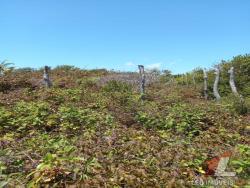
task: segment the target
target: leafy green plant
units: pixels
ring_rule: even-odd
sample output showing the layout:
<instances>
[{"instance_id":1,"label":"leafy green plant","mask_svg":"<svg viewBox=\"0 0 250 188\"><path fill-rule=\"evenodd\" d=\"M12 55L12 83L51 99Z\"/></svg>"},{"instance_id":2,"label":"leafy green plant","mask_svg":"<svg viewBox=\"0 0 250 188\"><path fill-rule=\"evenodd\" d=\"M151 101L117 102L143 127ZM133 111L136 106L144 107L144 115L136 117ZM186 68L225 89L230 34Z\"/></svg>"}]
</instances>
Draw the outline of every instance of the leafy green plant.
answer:
<instances>
[{"instance_id":1,"label":"leafy green plant","mask_svg":"<svg viewBox=\"0 0 250 188\"><path fill-rule=\"evenodd\" d=\"M132 90L132 86L128 84L125 82L118 81L114 80L112 80L108 82L103 88L104 91L107 92L131 92Z\"/></svg>"},{"instance_id":2,"label":"leafy green plant","mask_svg":"<svg viewBox=\"0 0 250 188\"><path fill-rule=\"evenodd\" d=\"M242 98L238 97L234 97L233 103L233 107L237 113L243 115L243 114L247 114L248 113L250 109L250 105L249 105L248 101L247 101Z\"/></svg>"},{"instance_id":3,"label":"leafy green plant","mask_svg":"<svg viewBox=\"0 0 250 188\"><path fill-rule=\"evenodd\" d=\"M4 107L0 107L0 131L3 131L7 129L11 129L10 120L12 117L12 113L5 108Z\"/></svg>"},{"instance_id":4,"label":"leafy green plant","mask_svg":"<svg viewBox=\"0 0 250 188\"><path fill-rule=\"evenodd\" d=\"M97 83L99 79L98 77L93 77L91 78L86 78L78 79L77 82L79 85L80 86L83 88L89 88L96 87L97 85Z\"/></svg>"},{"instance_id":5,"label":"leafy green plant","mask_svg":"<svg viewBox=\"0 0 250 188\"><path fill-rule=\"evenodd\" d=\"M227 105L228 109L233 113L238 113L236 114L242 115L247 114L250 110L250 106L249 99L244 99L243 97L239 96L237 96L237 97L231 94L224 98L223 99L222 103L225 105Z\"/></svg>"},{"instance_id":6,"label":"leafy green plant","mask_svg":"<svg viewBox=\"0 0 250 188\"><path fill-rule=\"evenodd\" d=\"M35 185L39 183L52 183L64 177L65 177L65 169L62 169L61 166L62 161L61 160L56 154L47 153L40 164L37 165L36 170L35 170L28 175L27 178L32 177L31 182L30 180L29 185L30 187Z\"/></svg>"},{"instance_id":7,"label":"leafy green plant","mask_svg":"<svg viewBox=\"0 0 250 188\"><path fill-rule=\"evenodd\" d=\"M58 182L62 179L67 179L72 181L72 180L76 178L75 175L80 180L88 179L89 177L93 176L93 175L101 166L98 162L96 158L92 158L86 159L82 157L66 156L68 157L60 157L56 154L47 153L44 157L40 164L37 165L36 169L27 176L27 178L32 178L29 183L29 186L34 186L39 184L54 183ZM79 166L75 168L71 168L78 164Z\"/></svg>"},{"instance_id":8,"label":"leafy green plant","mask_svg":"<svg viewBox=\"0 0 250 188\"><path fill-rule=\"evenodd\" d=\"M8 168L3 164L4 163L0 161L0 187L3 187L7 185L8 183L8 178L6 174L3 172Z\"/></svg>"},{"instance_id":9,"label":"leafy green plant","mask_svg":"<svg viewBox=\"0 0 250 188\"><path fill-rule=\"evenodd\" d=\"M23 102L24 101L17 103L17 104L14 109L13 112L15 116L11 120L11 124L16 127L17 127L19 131L30 128L35 127L42 129L46 128L45 127L46 118L47 118L50 112L49 106L47 103L43 102Z\"/></svg>"},{"instance_id":10,"label":"leafy green plant","mask_svg":"<svg viewBox=\"0 0 250 188\"><path fill-rule=\"evenodd\" d=\"M163 129L171 129L185 135L192 136L198 135L201 130L203 125L204 125L203 121L204 117L204 113L198 109L191 111L189 110L189 106L181 104L177 105L175 105L169 109L169 113L166 115L162 114L158 114L154 116L148 114L144 112L139 112L136 117L137 120L145 126L147 127Z\"/></svg>"},{"instance_id":11,"label":"leafy green plant","mask_svg":"<svg viewBox=\"0 0 250 188\"><path fill-rule=\"evenodd\" d=\"M172 108L168 116L171 120L175 119L175 125L173 128L178 132L186 134L190 136L198 135L201 130L203 124L203 119L205 114L198 109L193 108L191 112L189 106L183 105L177 105Z\"/></svg>"},{"instance_id":12,"label":"leafy green plant","mask_svg":"<svg viewBox=\"0 0 250 188\"><path fill-rule=\"evenodd\" d=\"M81 128L87 127L90 126L94 127L100 125L100 124L111 123L112 121L112 119L110 115L95 111L89 108L79 108L71 106L61 106L58 111L58 116L60 117L60 121L61 121L60 125L63 129L78 130Z\"/></svg>"},{"instance_id":13,"label":"leafy green plant","mask_svg":"<svg viewBox=\"0 0 250 188\"><path fill-rule=\"evenodd\" d=\"M237 175L239 175L245 178L249 178L250 170L250 147L249 145L245 145L241 144L239 146L238 144L237 150L239 153L237 158L233 160L232 161L231 163L237 173Z\"/></svg>"},{"instance_id":14,"label":"leafy green plant","mask_svg":"<svg viewBox=\"0 0 250 188\"><path fill-rule=\"evenodd\" d=\"M138 112L136 116L136 120L140 123L144 125L145 127L150 128L163 128L163 129L165 128L165 124L166 122L160 117L155 116L151 116L148 114L144 112Z\"/></svg>"},{"instance_id":15,"label":"leafy green plant","mask_svg":"<svg viewBox=\"0 0 250 188\"><path fill-rule=\"evenodd\" d=\"M23 102L18 102L14 107L13 109L7 110L1 106L0 111L1 113L0 118L1 128L5 131L16 129L19 131L30 129L34 127L38 129L45 129L46 125L46 119L48 116L50 112L49 106L47 103L41 102L27 102L21 101Z\"/></svg>"}]
</instances>

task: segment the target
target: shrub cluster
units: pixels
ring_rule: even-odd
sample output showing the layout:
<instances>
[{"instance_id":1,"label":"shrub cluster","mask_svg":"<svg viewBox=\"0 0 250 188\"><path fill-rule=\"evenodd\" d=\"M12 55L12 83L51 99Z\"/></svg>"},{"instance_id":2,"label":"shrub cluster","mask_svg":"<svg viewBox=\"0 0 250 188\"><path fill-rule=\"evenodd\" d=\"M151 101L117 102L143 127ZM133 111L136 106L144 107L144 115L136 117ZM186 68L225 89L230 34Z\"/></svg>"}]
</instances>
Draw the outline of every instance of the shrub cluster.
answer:
<instances>
[{"instance_id":1,"label":"shrub cluster","mask_svg":"<svg viewBox=\"0 0 250 188\"><path fill-rule=\"evenodd\" d=\"M112 116L105 112L99 111L89 108L85 108L75 107L71 105L62 105L56 110L50 107L50 105L46 102L25 102L23 101L16 104L13 108L7 109L4 107L0 107L0 132L7 132L15 130L20 132L35 129L40 130L44 130L48 131L57 128L61 130L70 130L70 131L82 129L89 126L109 125L113 123Z\"/></svg>"}]
</instances>

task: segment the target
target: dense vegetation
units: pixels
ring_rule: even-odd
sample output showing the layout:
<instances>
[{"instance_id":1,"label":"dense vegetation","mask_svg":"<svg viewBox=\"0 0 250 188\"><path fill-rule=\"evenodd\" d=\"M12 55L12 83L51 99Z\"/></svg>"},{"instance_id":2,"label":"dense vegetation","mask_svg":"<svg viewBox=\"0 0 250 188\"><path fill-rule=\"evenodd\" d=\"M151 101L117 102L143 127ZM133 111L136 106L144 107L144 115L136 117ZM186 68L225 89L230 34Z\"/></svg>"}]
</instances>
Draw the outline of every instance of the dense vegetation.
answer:
<instances>
[{"instance_id":1,"label":"dense vegetation","mask_svg":"<svg viewBox=\"0 0 250 188\"><path fill-rule=\"evenodd\" d=\"M202 88L203 80L203 72L199 69L187 74L187 79L183 80L183 75L171 75L170 71L165 71L155 79L147 76L148 82L145 97L143 101L135 83L139 80L137 73L118 73L105 70L83 70L69 66L61 66L51 70L52 88L44 88L42 81L42 70L35 70L28 68L6 71L0 78L0 186L16 187L23 185L30 187L70 187L84 186L89 187L167 187L192 187L196 176L206 179L215 178L206 174L205 161L228 151L234 152L226 171L233 171L237 173L236 177L232 177L235 182L235 187L249 186L250 162L250 141L249 137L250 129L249 102L250 80L250 55L235 57L232 61L222 62L222 77L220 87L220 91L223 98L219 104L213 100L211 89L214 76L211 69L209 73L209 100L204 100ZM244 113L238 108L230 93L227 71L232 64L235 68L236 80L239 92L245 98ZM192 80L195 74L195 84Z\"/></svg>"},{"instance_id":2,"label":"dense vegetation","mask_svg":"<svg viewBox=\"0 0 250 188\"><path fill-rule=\"evenodd\" d=\"M229 81L229 77L228 70L233 66L235 71L235 75L236 75L235 79L237 87L241 94L245 97L249 97L250 95L250 55L246 54L247 55L240 55L235 57L231 60L227 61L222 60L220 64L219 64L221 71L220 83L220 87L219 89L222 96L227 96L232 93L228 82ZM188 84L193 84L193 75L195 78L196 83L202 83L203 81L203 71L201 68L197 68L191 72L187 73L188 80ZM214 69L212 69L214 68L208 69L208 76L209 86L210 96L212 99L212 90L214 79ZM185 80L181 80L180 74L178 79L179 83L183 83L186 84L186 78Z\"/></svg>"}]
</instances>

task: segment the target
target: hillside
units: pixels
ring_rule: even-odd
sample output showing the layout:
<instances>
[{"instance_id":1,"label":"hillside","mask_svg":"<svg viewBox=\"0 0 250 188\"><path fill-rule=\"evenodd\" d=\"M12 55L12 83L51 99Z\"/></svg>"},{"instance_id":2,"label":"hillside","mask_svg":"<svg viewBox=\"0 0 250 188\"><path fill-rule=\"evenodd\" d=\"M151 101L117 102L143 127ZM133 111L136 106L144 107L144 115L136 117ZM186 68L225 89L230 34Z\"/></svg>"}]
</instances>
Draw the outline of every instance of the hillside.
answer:
<instances>
[{"instance_id":1,"label":"hillside","mask_svg":"<svg viewBox=\"0 0 250 188\"><path fill-rule=\"evenodd\" d=\"M82 70L66 66L62 66L52 70L50 74L53 84L52 88L45 88L42 81L43 70L22 69L0 76L0 186L13 187L23 186L34 187L154 187L193 187L197 176L207 180L216 178L208 173L210 169L206 161L227 152L232 152L226 171L236 172L236 176L229 179L238 187L249 186L250 162L250 126L250 117L248 111L241 115L230 97L228 87L224 90L226 94L221 102L215 102L210 94L209 100L205 100L202 93L202 75L194 86L191 81L186 85L181 76L174 76L169 81L162 75L157 78L153 76L147 75L146 93L143 101L138 90L139 75L135 73L120 73L103 70ZM247 102L249 98L248 91L242 84L239 91L244 91L243 96ZM250 79L245 73L244 80ZM245 85L250 83L246 81Z\"/></svg>"}]
</instances>

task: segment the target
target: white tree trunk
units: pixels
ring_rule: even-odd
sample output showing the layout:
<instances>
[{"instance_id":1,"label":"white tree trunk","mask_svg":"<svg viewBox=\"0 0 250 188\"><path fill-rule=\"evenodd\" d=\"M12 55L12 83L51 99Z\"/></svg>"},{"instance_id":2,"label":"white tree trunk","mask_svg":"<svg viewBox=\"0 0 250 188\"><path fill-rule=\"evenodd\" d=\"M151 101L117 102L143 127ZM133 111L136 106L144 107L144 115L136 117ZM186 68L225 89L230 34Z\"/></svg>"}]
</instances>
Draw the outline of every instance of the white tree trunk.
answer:
<instances>
[{"instance_id":1,"label":"white tree trunk","mask_svg":"<svg viewBox=\"0 0 250 188\"><path fill-rule=\"evenodd\" d=\"M140 76L140 91L141 95L144 95L145 93L145 77L144 66L142 65L138 65Z\"/></svg>"},{"instance_id":2,"label":"white tree trunk","mask_svg":"<svg viewBox=\"0 0 250 188\"><path fill-rule=\"evenodd\" d=\"M206 70L204 68L203 72L204 76L204 96L207 101L208 98L208 93L207 82L208 78Z\"/></svg>"},{"instance_id":3,"label":"white tree trunk","mask_svg":"<svg viewBox=\"0 0 250 188\"><path fill-rule=\"evenodd\" d=\"M44 67L44 72L43 79L46 87L49 88L52 86L52 83L49 76L49 69L51 69L47 66Z\"/></svg>"},{"instance_id":4,"label":"white tree trunk","mask_svg":"<svg viewBox=\"0 0 250 188\"><path fill-rule=\"evenodd\" d=\"M229 71L227 72L230 74L230 78L229 81L232 92L235 96L239 96L239 94L236 87L234 79L234 67L231 67Z\"/></svg>"},{"instance_id":5,"label":"white tree trunk","mask_svg":"<svg viewBox=\"0 0 250 188\"><path fill-rule=\"evenodd\" d=\"M238 93L235 83L234 76L234 67L231 67L229 71L227 72L230 74L230 78L229 81L232 92L235 96L239 98L240 102L241 102L242 108L243 110L244 106L243 107L244 103L244 99L243 96Z\"/></svg>"},{"instance_id":6,"label":"white tree trunk","mask_svg":"<svg viewBox=\"0 0 250 188\"><path fill-rule=\"evenodd\" d=\"M218 66L215 70L215 75L216 75L213 88L213 93L216 99L216 101L220 101L221 98L218 91L218 88L220 76L220 67Z\"/></svg>"}]
</instances>

